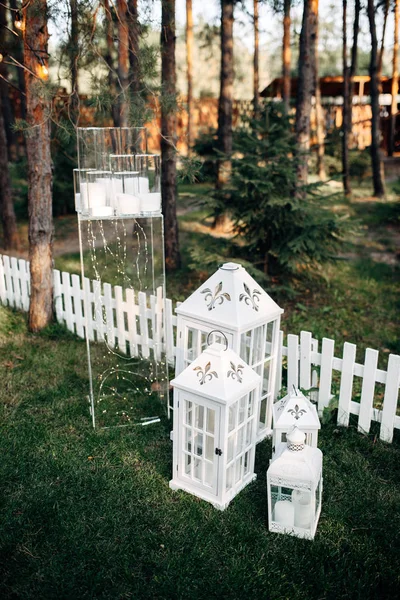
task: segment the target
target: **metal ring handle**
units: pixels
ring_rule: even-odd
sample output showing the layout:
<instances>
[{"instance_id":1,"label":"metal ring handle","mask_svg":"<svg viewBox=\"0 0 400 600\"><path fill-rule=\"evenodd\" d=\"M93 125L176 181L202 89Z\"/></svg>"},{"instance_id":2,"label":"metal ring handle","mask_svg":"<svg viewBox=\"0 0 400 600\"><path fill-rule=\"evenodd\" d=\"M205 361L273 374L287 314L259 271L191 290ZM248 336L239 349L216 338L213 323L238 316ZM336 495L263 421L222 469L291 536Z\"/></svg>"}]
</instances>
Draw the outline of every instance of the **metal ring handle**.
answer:
<instances>
[{"instance_id":1,"label":"metal ring handle","mask_svg":"<svg viewBox=\"0 0 400 600\"><path fill-rule=\"evenodd\" d=\"M213 330L208 333L206 341L207 346L209 346L209 339L212 333L218 333L220 334L224 337L226 345L225 351L227 350L229 346L227 337L225 333L219 330Z\"/></svg>"}]
</instances>

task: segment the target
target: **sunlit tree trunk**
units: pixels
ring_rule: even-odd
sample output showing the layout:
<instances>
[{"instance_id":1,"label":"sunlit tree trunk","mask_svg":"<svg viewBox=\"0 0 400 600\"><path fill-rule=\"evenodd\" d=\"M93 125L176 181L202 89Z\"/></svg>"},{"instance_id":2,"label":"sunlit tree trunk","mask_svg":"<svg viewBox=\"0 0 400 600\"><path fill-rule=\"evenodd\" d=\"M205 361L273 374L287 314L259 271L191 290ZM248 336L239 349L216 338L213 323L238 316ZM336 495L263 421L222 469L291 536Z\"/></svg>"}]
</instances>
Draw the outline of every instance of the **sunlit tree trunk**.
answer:
<instances>
[{"instance_id":1,"label":"sunlit tree trunk","mask_svg":"<svg viewBox=\"0 0 400 600\"><path fill-rule=\"evenodd\" d=\"M13 203L8 164L7 141L4 122L2 106L2 97L0 93L0 205L1 219L3 230L3 247L6 249L18 249L19 243L16 220Z\"/></svg>"},{"instance_id":2,"label":"sunlit tree trunk","mask_svg":"<svg viewBox=\"0 0 400 600\"><path fill-rule=\"evenodd\" d=\"M395 143L397 104L397 98L399 87L398 81L399 77L398 70L398 61L399 39L399 0L394 0L394 43L393 48L392 71L391 100L391 116L390 125L389 148L389 155L392 156L395 149Z\"/></svg>"},{"instance_id":3,"label":"sunlit tree trunk","mask_svg":"<svg viewBox=\"0 0 400 600\"><path fill-rule=\"evenodd\" d=\"M291 67L291 59L290 36L291 18L290 14L291 6L291 0L284 0L283 36L283 49L282 53L283 73L283 103L287 114L290 108L291 82L291 75L290 71Z\"/></svg>"},{"instance_id":4,"label":"sunlit tree trunk","mask_svg":"<svg viewBox=\"0 0 400 600\"><path fill-rule=\"evenodd\" d=\"M317 170L319 178L322 180L326 180L326 174L324 160L325 148L324 141L325 137L324 126L324 114L322 106L321 93L319 78L319 63L318 40L318 22L317 20L316 32L316 37L314 46L315 52L315 81L314 85L315 89L315 99L316 121L317 149ZM318 19L318 0L316 0L317 19Z\"/></svg>"},{"instance_id":5,"label":"sunlit tree trunk","mask_svg":"<svg viewBox=\"0 0 400 600\"><path fill-rule=\"evenodd\" d=\"M380 92L381 94L381 79L382 75L383 59L385 42L385 38L387 23L388 14L390 5L390 0L385 0L384 11L383 23L382 30L382 35L380 48L378 54L378 61L377 65L378 77Z\"/></svg>"},{"instance_id":6,"label":"sunlit tree trunk","mask_svg":"<svg viewBox=\"0 0 400 600\"><path fill-rule=\"evenodd\" d=\"M108 69L108 73L107 75L109 91L112 98L113 98L112 111L113 122L116 127L120 126L119 107L116 97L116 80L113 56L114 52L113 31L113 20L109 0L102 0L105 15L106 25L106 46L105 59Z\"/></svg>"},{"instance_id":7,"label":"sunlit tree trunk","mask_svg":"<svg viewBox=\"0 0 400 600\"><path fill-rule=\"evenodd\" d=\"M29 244L31 288L29 316L29 329L35 332L41 330L52 320L53 310L53 275L52 252L53 232L52 209L52 167L50 149L50 124L51 102L46 89L41 85L40 78L45 79L48 66L47 42L49 37L47 27L47 0L34 0L25 4L23 11L24 26L24 56L28 130L26 142L28 165Z\"/></svg>"},{"instance_id":8,"label":"sunlit tree trunk","mask_svg":"<svg viewBox=\"0 0 400 600\"><path fill-rule=\"evenodd\" d=\"M372 116L371 127L371 156L373 175L373 180L374 196L381 197L385 195L384 187L381 168L381 160L379 150L380 140L379 121L380 117L379 96L379 84L377 64L377 53L378 55L376 28L374 0L368 0L367 8L371 37L371 48L369 72L370 76L370 89Z\"/></svg>"},{"instance_id":9,"label":"sunlit tree trunk","mask_svg":"<svg viewBox=\"0 0 400 600\"><path fill-rule=\"evenodd\" d=\"M127 19L127 0L117 0L116 3L118 26L118 55L119 103L119 112L120 126L125 128L128 124L129 114L128 96L129 76L129 37Z\"/></svg>"},{"instance_id":10,"label":"sunlit tree trunk","mask_svg":"<svg viewBox=\"0 0 400 600\"><path fill-rule=\"evenodd\" d=\"M161 112L161 144L162 166L161 184L162 194L162 205L165 223L165 258L166 270L170 272L180 267L180 257L178 227L176 208L177 185L176 170L176 142L177 138L176 127L176 75L175 52L176 37L175 28L175 0L162 0L161 47L161 79L162 89Z\"/></svg>"},{"instance_id":11,"label":"sunlit tree trunk","mask_svg":"<svg viewBox=\"0 0 400 600\"><path fill-rule=\"evenodd\" d=\"M217 188L222 188L228 181L230 177L231 167L230 155L232 151L232 122L234 70L233 63L233 44L234 0L221 0L221 59L220 82L220 90L218 110L218 146L220 151L223 152L226 158L218 161Z\"/></svg>"},{"instance_id":12,"label":"sunlit tree trunk","mask_svg":"<svg viewBox=\"0 0 400 600\"><path fill-rule=\"evenodd\" d=\"M298 80L298 89L296 109L296 121L295 125L297 144L299 154L299 158L297 170L297 185L298 195L303 195L302 187L307 184L308 176L308 157L310 146L310 118L311 114L312 98L315 86L315 46L317 37L318 17L318 0L305 0L300 38Z\"/></svg>"},{"instance_id":13,"label":"sunlit tree trunk","mask_svg":"<svg viewBox=\"0 0 400 600\"><path fill-rule=\"evenodd\" d=\"M357 69L358 49L358 38L360 27L360 20L361 0L355 0L355 7L353 27L353 41L351 53L350 76L349 104L349 132L348 130L349 137L352 133L352 111L354 91L354 77L356 74Z\"/></svg>"},{"instance_id":14,"label":"sunlit tree trunk","mask_svg":"<svg viewBox=\"0 0 400 600\"><path fill-rule=\"evenodd\" d=\"M349 177L349 120L350 116L349 111L350 83L350 68L348 64L347 49L347 0L343 0L342 26L343 28L343 109L342 132L342 162L343 184L345 195L349 196L351 192Z\"/></svg>"},{"instance_id":15,"label":"sunlit tree trunk","mask_svg":"<svg viewBox=\"0 0 400 600\"><path fill-rule=\"evenodd\" d=\"M130 93L134 95L140 92L142 86L141 81L140 51L139 45L140 33L140 26L138 18L138 0L128 0L128 12L127 17L129 41L129 83Z\"/></svg>"},{"instance_id":16,"label":"sunlit tree trunk","mask_svg":"<svg viewBox=\"0 0 400 600\"><path fill-rule=\"evenodd\" d=\"M193 23L192 0L186 0L186 47L187 69L187 111L188 115L187 130L187 141L188 153L190 153L193 142L193 129L192 125L193 113Z\"/></svg>"},{"instance_id":17,"label":"sunlit tree trunk","mask_svg":"<svg viewBox=\"0 0 400 600\"><path fill-rule=\"evenodd\" d=\"M254 115L257 116L259 112L259 13L258 0L253 0L253 4L254 32L254 45L253 68L253 99Z\"/></svg>"},{"instance_id":18,"label":"sunlit tree trunk","mask_svg":"<svg viewBox=\"0 0 400 600\"><path fill-rule=\"evenodd\" d=\"M71 23L70 38L68 48L70 60L71 91L70 104L70 117L75 124L78 118L79 108L78 70L79 52L79 36L78 13L78 0L69 0L70 4Z\"/></svg>"}]
</instances>

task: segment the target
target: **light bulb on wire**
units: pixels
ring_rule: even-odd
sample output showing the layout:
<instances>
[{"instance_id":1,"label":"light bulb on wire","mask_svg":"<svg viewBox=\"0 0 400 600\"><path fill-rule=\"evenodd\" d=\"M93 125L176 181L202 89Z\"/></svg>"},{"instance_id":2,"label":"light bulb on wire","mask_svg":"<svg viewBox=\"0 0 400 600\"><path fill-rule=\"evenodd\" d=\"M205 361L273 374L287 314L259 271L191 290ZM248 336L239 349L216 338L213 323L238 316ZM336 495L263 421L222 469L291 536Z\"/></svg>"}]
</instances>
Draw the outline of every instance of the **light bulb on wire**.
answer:
<instances>
[{"instance_id":1,"label":"light bulb on wire","mask_svg":"<svg viewBox=\"0 0 400 600\"><path fill-rule=\"evenodd\" d=\"M25 30L24 29L24 23L19 12L17 12L15 18L14 24L15 28L21 31Z\"/></svg>"},{"instance_id":2,"label":"light bulb on wire","mask_svg":"<svg viewBox=\"0 0 400 600\"><path fill-rule=\"evenodd\" d=\"M49 71L46 65L42 62L39 66L39 77L42 79L47 79L49 74Z\"/></svg>"}]
</instances>

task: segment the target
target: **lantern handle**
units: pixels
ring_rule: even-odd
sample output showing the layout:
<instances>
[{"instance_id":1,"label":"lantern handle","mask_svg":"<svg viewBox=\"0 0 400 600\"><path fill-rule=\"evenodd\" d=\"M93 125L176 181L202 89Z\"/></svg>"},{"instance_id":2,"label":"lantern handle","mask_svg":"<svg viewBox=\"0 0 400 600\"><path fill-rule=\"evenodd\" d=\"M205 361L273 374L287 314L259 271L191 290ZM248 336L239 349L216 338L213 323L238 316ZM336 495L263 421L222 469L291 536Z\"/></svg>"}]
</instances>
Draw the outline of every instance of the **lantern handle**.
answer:
<instances>
[{"instance_id":1,"label":"lantern handle","mask_svg":"<svg viewBox=\"0 0 400 600\"><path fill-rule=\"evenodd\" d=\"M210 346L209 339L212 333L218 333L222 336L224 337L226 345L225 350L225 351L227 350L229 346L227 337L225 333L219 330L213 330L208 333L206 341L207 346Z\"/></svg>"}]
</instances>

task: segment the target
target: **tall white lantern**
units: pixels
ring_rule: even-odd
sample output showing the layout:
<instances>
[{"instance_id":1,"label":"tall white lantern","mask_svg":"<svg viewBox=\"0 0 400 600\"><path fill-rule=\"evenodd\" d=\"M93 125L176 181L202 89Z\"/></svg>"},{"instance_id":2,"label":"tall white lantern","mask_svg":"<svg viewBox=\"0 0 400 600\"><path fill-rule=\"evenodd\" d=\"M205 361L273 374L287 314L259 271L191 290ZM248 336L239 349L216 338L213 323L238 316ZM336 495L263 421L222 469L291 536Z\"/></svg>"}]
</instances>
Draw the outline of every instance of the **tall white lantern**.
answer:
<instances>
[{"instance_id":1,"label":"tall white lantern","mask_svg":"<svg viewBox=\"0 0 400 600\"><path fill-rule=\"evenodd\" d=\"M206 348L208 335L212 333L212 341L222 341L221 335L211 332L216 329L224 333L231 349L239 355L242 360L252 367L261 378L259 394L260 398L257 429L257 440L259 441L271 433L272 403L274 398L278 349L280 318L283 311L276 303L256 282L240 264L230 262L224 264L184 302L177 309L177 341L176 374L181 373Z\"/></svg>"},{"instance_id":2,"label":"tall white lantern","mask_svg":"<svg viewBox=\"0 0 400 600\"><path fill-rule=\"evenodd\" d=\"M317 448L310 447L305 444L305 434L295 426L287 433L287 443L278 446L267 473L268 512L269 528L270 532L285 533L302 538L310 539L314 538L321 509L322 485L322 452Z\"/></svg>"},{"instance_id":3,"label":"tall white lantern","mask_svg":"<svg viewBox=\"0 0 400 600\"><path fill-rule=\"evenodd\" d=\"M273 404L273 449L277 448L281 442L286 442L286 437L289 430L296 425L306 434L306 444L313 447L317 447L318 443L318 431L320 428L320 422L316 407L300 390L293 387L285 397Z\"/></svg>"},{"instance_id":4,"label":"tall white lantern","mask_svg":"<svg viewBox=\"0 0 400 600\"><path fill-rule=\"evenodd\" d=\"M219 343L213 343L171 382L174 388L173 439L173 476L169 486L174 490L181 489L193 494L211 503L222 511L240 490L256 478L254 471L256 436L256 402L260 381L260 377L236 353Z\"/></svg>"}]
</instances>

